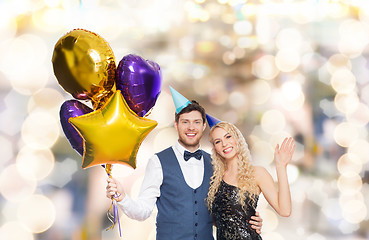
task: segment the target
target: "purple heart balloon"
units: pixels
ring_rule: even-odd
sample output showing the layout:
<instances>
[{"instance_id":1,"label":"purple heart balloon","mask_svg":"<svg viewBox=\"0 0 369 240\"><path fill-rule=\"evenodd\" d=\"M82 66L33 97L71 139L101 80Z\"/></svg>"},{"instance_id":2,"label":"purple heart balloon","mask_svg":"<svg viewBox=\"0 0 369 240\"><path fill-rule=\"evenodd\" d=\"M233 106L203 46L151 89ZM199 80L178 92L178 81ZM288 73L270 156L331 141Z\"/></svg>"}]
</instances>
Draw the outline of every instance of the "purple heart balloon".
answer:
<instances>
[{"instance_id":1,"label":"purple heart balloon","mask_svg":"<svg viewBox=\"0 0 369 240\"><path fill-rule=\"evenodd\" d=\"M123 57L123 58L119 63L116 73L116 88L120 90L131 110L133 110L137 115L141 117L145 116L154 105L161 91L161 73L160 66L156 63L149 60L145 60L139 56L130 54Z\"/></svg>"},{"instance_id":2,"label":"purple heart balloon","mask_svg":"<svg viewBox=\"0 0 369 240\"><path fill-rule=\"evenodd\" d=\"M72 125L68 122L69 118L74 117L80 116L93 111L93 110L84 104L76 100L68 100L63 103L60 110L59 115L60 113L60 120L62 127L64 133L73 149L74 149L81 155L83 155L84 150L83 143L83 139Z\"/></svg>"}]
</instances>

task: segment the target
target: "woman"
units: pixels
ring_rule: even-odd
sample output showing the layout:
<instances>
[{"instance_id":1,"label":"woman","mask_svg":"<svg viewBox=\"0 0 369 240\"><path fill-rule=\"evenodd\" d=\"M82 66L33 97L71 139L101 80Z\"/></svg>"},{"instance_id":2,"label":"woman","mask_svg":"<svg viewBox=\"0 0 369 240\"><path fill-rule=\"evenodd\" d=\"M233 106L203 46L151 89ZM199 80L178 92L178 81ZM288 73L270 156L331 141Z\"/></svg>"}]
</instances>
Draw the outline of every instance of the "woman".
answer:
<instances>
[{"instance_id":1,"label":"woman","mask_svg":"<svg viewBox=\"0 0 369 240\"><path fill-rule=\"evenodd\" d=\"M274 157L276 167L278 182L278 189L277 189L271 176L265 168L251 165L251 158L247 143L239 130L232 124L225 122L219 122L210 130L210 140L213 145L212 155L214 171L211 181L207 199L208 208L212 213L215 219L217 228L217 240L226 239L230 239L234 240L239 239L246 240L262 239L256 231L250 227L249 221L251 216L255 214L259 194L262 192L265 198L278 214L285 217L289 216L291 212L291 199L286 168L292 157L295 147L293 138L286 138L283 142L281 146L277 145L275 150Z\"/></svg>"}]
</instances>

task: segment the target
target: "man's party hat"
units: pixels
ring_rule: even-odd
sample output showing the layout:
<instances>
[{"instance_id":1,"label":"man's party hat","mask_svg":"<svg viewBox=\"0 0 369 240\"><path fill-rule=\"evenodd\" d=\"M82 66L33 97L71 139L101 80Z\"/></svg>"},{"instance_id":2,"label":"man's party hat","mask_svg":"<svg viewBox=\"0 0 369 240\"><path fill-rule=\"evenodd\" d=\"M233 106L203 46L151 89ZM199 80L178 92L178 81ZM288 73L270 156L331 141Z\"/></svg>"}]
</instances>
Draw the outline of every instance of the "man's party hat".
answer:
<instances>
[{"instance_id":1,"label":"man's party hat","mask_svg":"<svg viewBox=\"0 0 369 240\"><path fill-rule=\"evenodd\" d=\"M171 93L174 104L176 109L176 113L178 114L181 110L190 104L191 104L191 102L178 92L170 86L169 85Z\"/></svg>"},{"instance_id":2,"label":"man's party hat","mask_svg":"<svg viewBox=\"0 0 369 240\"><path fill-rule=\"evenodd\" d=\"M220 120L208 114L206 114L206 118L209 125L209 127L210 129L218 123L221 122Z\"/></svg>"}]
</instances>

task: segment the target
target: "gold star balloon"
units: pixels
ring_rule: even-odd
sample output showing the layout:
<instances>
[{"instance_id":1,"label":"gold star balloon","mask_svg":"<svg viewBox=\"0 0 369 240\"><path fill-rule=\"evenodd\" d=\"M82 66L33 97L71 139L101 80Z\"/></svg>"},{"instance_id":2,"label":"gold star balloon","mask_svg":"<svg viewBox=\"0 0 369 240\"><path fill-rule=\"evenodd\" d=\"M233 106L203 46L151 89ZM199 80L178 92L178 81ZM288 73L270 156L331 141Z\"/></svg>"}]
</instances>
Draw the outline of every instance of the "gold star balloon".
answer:
<instances>
[{"instance_id":1,"label":"gold star balloon","mask_svg":"<svg viewBox=\"0 0 369 240\"><path fill-rule=\"evenodd\" d=\"M127 164L136 169L136 154L142 142L149 133L157 126L157 122L146 118L140 117L129 108L124 98L118 89L101 108L92 112L81 116L70 118L69 121L77 130L84 140L84 150L82 167L83 169L97 165L118 163L123 164Z\"/></svg>"}]
</instances>

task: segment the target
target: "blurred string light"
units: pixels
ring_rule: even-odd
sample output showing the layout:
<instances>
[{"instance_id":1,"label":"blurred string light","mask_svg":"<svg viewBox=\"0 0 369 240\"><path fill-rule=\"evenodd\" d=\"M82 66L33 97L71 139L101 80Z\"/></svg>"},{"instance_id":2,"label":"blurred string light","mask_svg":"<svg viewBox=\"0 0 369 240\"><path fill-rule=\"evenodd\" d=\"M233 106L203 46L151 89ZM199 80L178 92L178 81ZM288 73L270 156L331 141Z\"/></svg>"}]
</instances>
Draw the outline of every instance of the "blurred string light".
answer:
<instances>
[{"instance_id":1,"label":"blurred string light","mask_svg":"<svg viewBox=\"0 0 369 240\"><path fill-rule=\"evenodd\" d=\"M365 95L365 87L363 93L360 97L359 92L358 80L353 71L351 59L357 58L361 55L368 43L369 36L366 30L367 23L356 20L350 19L342 22L339 28L339 37L337 45L339 53L333 54L328 60L327 65L327 69L331 76L330 83L332 87L336 92L334 100L334 105L346 118L347 122L343 122L337 125L334 130L334 139L337 144L347 149L347 152L340 157L337 162L337 168L340 174L336 184L341 194L339 204L341 211L341 217L344 222L341 222L340 229L343 233L351 232L358 228L353 226L367 219L368 210L361 192L363 184L360 174L363 169L363 165L368 161L367 152L368 143L366 140L368 133L364 126L368 123L367 106ZM350 223L352 227L348 227Z\"/></svg>"},{"instance_id":2,"label":"blurred string light","mask_svg":"<svg viewBox=\"0 0 369 240\"><path fill-rule=\"evenodd\" d=\"M17 203L12 211L12 215L16 214L17 219L7 217L10 221L5 221L0 229L0 239L34 239L33 233L40 233L50 228L55 220L55 208L50 199L41 195L34 195L39 181L49 176L53 169L55 160L51 148L59 137L59 124L56 118L58 110L63 99L60 93L51 89L45 89L50 74L49 69L45 67L45 62L49 61L49 49L44 38L30 33L24 33L16 36L15 32L20 28L27 28L29 24L41 29L52 32L59 31L63 27L59 20L64 18L64 13L61 9L57 9L58 3L49 1L47 6L52 8L45 8L34 1L17 1L17 6L13 8L11 4L3 4L0 11L5 18L0 27L1 34L0 49L0 70L14 92L9 92L4 99L5 111L1 113L3 117L2 131L12 135L21 131L23 144L16 156L11 157L17 160L15 164L9 164L0 171L0 194L10 203ZM19 116L14 118L9 126L5 116L11 116L15 114L27 116L23 123L17 124L18 120L25 119ZM1 152L5 159L13 154L12 146ZM27 101L21 101L18 94L30 97L27 110ZM28 16L32 16L30 21L25 20ZM2 146L7 146L5 141Z\"/></svg>"}]
</instances>

